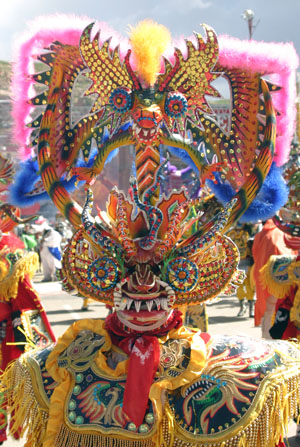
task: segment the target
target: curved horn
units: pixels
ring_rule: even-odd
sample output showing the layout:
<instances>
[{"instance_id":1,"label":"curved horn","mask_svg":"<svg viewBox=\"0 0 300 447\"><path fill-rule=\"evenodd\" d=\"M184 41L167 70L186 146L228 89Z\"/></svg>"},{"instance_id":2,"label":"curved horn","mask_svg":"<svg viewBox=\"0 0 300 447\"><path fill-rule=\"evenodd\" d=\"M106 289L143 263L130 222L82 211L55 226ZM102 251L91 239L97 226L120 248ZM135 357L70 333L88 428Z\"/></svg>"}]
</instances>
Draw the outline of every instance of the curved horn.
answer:
<instances>
[{"instance_id":1,"label":"curved horn","mask_svg":"<svg viewBox=\"0 0 300 447\"><path fill-rule=\"evenodd\" d=\"M233 207L237 200L238 199L234 198L230 202L226 204L224 208L214 219L214 224L209 231L208 231L199 238L197 235L197 232L181 244L179 246L175 251L178 256L186 256L191 255L200 249L205 250L218 238L220 234L224 233L224 229L226 225L232 211ZM189 242L187 245L187 240Z\"/></svg>"},{"instance_id":2,"label":"curved horn","mask_svg":"<svg viewBox=\"0 0 300 447\"><path fill-rule=\"evenodd\" d=\"M6 203L5 203L1 205L0 206L0 211L1 211L5 214L16 224L23 224L28 222L38 217L39 216L35 215L25 218L21 218L15 214L18 208Z\"/></svg>"}]
</instances>

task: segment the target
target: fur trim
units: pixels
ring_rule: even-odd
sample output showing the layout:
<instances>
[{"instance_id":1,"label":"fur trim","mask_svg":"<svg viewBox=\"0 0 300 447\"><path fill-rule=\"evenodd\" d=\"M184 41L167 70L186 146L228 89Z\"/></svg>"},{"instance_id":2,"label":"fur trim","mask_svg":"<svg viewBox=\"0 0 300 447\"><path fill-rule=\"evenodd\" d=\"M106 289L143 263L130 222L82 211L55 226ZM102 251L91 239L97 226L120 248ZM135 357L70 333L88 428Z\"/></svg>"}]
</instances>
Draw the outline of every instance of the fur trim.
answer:
<instances>
[{"instance_id":1,"label":"fur trim","mask_svg":"<svg viewBox=\"0 0 300 447\"><path fill-rule=\"evenodd\" d=\"M266 220L273 217L278 210L287 202L288 196L288 188L281 174L281 169L277 167L275 163L273 163L266 179L262 186L260 191L245 213L244 213L239 222L244 223L254 223L260 220ZM223 183L217 175L218 180L216 184L212 180L207 180L207 184L216 196L217 199L223 204L227 203L235 194L235 191L229 183Z\"/></svg>"}]
</instances>

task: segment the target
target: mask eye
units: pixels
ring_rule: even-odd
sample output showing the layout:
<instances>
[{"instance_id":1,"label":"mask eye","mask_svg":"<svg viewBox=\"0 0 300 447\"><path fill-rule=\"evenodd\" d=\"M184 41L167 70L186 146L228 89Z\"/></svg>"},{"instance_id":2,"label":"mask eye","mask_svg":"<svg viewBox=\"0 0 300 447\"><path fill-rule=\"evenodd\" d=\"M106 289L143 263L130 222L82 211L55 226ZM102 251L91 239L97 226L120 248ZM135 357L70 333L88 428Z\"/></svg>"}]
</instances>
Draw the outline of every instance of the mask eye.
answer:
<instances>
[{"instance_id":1,"label":"mask eye","mask_svg":"<svg viewBox=\"0 0 300 447\"><path fill-rule=\"evenodd\" d=\"M197 265L193 262L184 258L178 257L168 264L166 272L166 279L173 289L180 292L184 292L191 291L195 287L198 282L198 270Z\"/></svg>"},{"instance_id":2,"label":"mask eye","mask_svg":"<svg viewBox=\"0 0 300 447\"><path fill-rule=\"evenodd\" d=\"M110 290L115 287L118 280L118 267L116 263L110 258L106 257L102 257L95 260L89 267L87 272L88 280L92 286L93 289L97 289L104 292Z\"/></svg>"},{"instance_id":3,"label":"mask eye","mask_svg":"<svg viewBox=\"0 0 300 447\"><path fill-rule=\"evenodd\" d=\"M109 99L109 103L113 110L119 113L124 113L128 111L131 108L132 104L131 92L129 89L123 88L116 88L111 94Z\"/></svg>"},{"instance_id":4,"label":"mask eye","mask_svg":"<svg viewBox=\"0 0 300 447\"><path fill-rule=\"evenodd\" d=\"M186 113L188 106L187 100L186 100L185 96L179 93L169 93L166 99L165 106L165 111L167 115L172 117L173 118L177 118L182 117Z\"/></svg>"}]
</instances>

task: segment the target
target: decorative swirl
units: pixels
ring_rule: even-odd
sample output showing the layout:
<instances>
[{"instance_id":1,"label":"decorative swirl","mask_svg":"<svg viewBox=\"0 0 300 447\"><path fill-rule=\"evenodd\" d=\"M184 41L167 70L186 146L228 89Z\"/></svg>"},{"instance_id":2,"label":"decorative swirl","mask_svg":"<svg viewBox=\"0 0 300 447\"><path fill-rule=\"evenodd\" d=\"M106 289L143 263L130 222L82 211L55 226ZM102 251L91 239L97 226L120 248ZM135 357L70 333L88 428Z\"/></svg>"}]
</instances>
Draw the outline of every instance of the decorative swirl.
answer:
<instances>
[{"instance_id":1,"label":"decorative swirl","mask_svg":"<svg viewBox=\"0 0 300 447\"><path fill-rule=\"evenodd\" d=\"M133 192L133 197L136 204L141 210L145 211L148 219L149 227L149 234L145 237L139 241L139 246L145 250L151 250L155 244L158 231L161 223L163 219L163 214L161 210L154 206L151 206L150 203L145 204L139 200L138 192L136 182L136 180L132 175L130 179L130 184L132 188Z\"/></svg>"},{"instance_id":2,"label":"decorative swirl","mask_svg":"<svg viewBox=\"0 0 300 447\"><path fill-rule=\"evenodd\" d=\"M238 199L233 199L228 203L226 204L223 210L219 213L215 219L215 223L211 229L200 238L196 237L197 231L193 236L189 238L189 244L182 247L176 250L179 256L189 256L193 254L200 249L203 250L207 249L217 238L219 234L223 232L223 230L227 223L228 219L237 200ZM191 241L194 240L194 242Z\"/></svg>"}]
</instances>

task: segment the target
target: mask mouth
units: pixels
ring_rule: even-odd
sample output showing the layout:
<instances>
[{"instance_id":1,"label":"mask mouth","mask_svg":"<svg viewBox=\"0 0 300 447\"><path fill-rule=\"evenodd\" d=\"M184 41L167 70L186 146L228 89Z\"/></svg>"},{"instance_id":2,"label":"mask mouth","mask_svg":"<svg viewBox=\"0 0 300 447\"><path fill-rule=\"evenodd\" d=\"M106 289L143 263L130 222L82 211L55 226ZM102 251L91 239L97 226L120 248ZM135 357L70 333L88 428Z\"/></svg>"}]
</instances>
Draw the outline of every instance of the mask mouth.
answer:
<instances>
[{"instance_id":1,"label":"mask mouth","mask_svg":"<svg viewBox=\"0 0 300 447\"><path fill-rule=\"evenodd\" d=\"M172 312L172 308L175 301L175 293L171 287L168 284L156 279L155 283L153 286L143 293L137 290L130 290L130 280L127 282L117 284L114 293L114 306L119 320L126 326L132 329L142 331L156 329L165 323L168 319Z\"/></svg>"},{"instance_id":2,"label":"mask mouth","mask_svg":"<svg viewBox=\"0 0 300 447\"><path fill-rule=\"evenodd\" d=\"M118 318L122 324L131 329L137 331L141 332L150 331L161 327L165 324L172 314L173 310L169 311L152 311L154 312L142 311L138 312L132 311L117 311L116 313Z\"/></svg>"},{"instance_id":3,"label":"mask mouth","mask_svg":"<svg viewBox=\"0 0 300 447\"><path fill-rule=\"evenodd\" d=\"M159 126L155 121L150 124L148 124L152 122L146 120L143 118L142 120L138 120L138 122L134 122L132 126L132 130L135 137L139 142L144 143L149 143L156 139L158 134L159 128Z\"/></svg>"},{"instance_id":4,"label":"mask mouth","mask_svg":"<svg viewBox=\"0 0 300 447\"><path fill-rule=\"evenodd\" d=\"M150 143L158 137L158 134L162 120L162 116L160 111L155 107L148 108L137 108L133 115L132 130L133 134L138 141L142 143Z\"/></svg>"}]
</instances>

